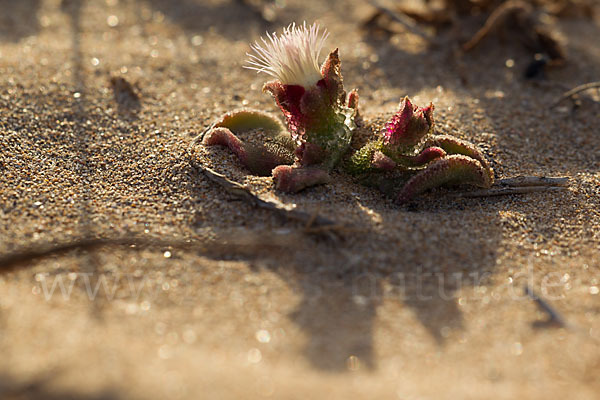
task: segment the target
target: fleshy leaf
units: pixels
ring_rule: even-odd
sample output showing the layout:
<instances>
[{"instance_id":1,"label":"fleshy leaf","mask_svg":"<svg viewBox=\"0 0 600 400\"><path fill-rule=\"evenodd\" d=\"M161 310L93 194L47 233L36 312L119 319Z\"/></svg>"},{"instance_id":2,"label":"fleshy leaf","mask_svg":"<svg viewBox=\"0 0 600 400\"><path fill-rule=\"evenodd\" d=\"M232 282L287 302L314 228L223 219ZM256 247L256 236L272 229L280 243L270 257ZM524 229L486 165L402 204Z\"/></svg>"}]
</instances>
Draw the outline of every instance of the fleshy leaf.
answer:
<instances>
[{"instance_id":1,"label":"fleshy leaf","mask_svg":"<svg viewBox=\"0 0 600 400\"><path fill-rule=\"evenodd\" d=\"M462 155L451 155L433 162L427 166L427 168L413 176L403 187L396 199L397 203L402 204L407 202L419 194L429 189L445 185L468 184L481 187L490 187L492 183L487 171L478 160Z\"/></svg>"},{"instance_id":2,"label":"fleshy leaf","mask_svg":"<svg viewBox=\"0 0 600 400\"><path fill-rule=\"evenodd\" d=\"M427 140L425 144L427 146L436 146L442 148L449 154L461 154L470 157L479 161L485 170L486 170L491 181L493 184L494 176L493 169L492 169L484 156L476 146L464 140L448 135L437 135Z\"/></svg>"},{"instance_id":3,"label":"fleshy leaf","mask_svg":"<svg viewBox=\"0 0 600 400\"><path fill-rule=\"evenodd\" d=\"M432 146L433 147L428 147L421 151L421 153L414 157L414 165L418 166L426 164L436 159L441 158L448 154L442 149L438 147Z\"/></svg>"},{"instance_id":4,"label":"fleshy leaf","mask_svg":"<svg viewBox=\"0 0 600 400\"><path fill-rule=\"evenodd\" d=\"M273 177L276 189L288 193L295 193L311 186L328 183L332 180L326 170L310 167L299 167L282 165L277 167L273 171Z\"/></svg>"},{"instance_id":5,"label":"fleshy leaf","mask_svg":"<svg viewBox=\"0 0 600 400\"><path fill-rule=\"evenodd\" d=\"M300 110L304 124L304 128L309 135L326 131L331 127L334 122L335 114L337 107L337 103L332 103L326 88L322 86L324 81L322 80L314 87L307 90L300 100ZM311 140L310 137L306 139Z\"/></svg>"},{"instance_id":6,"label":"fleshy leaf","mask_svg":"<svg viewBox=\"0 0 600 400\"><path fill-rule=\"evenodd\" d=\"M395 149L399 147L415 146L424 136L433 131L434 122L433 115L434 106L431 104L423 109L412 104L409 98L405 97L400 104L399 110L386 125L384 136L384 142L386 146Z\"/></svg>"},{"instance_id":7,"label":"fleshy leaf","mask_svg":"<svg viewBox=\"0 0 600 400\"><path fill-rule=\"evenodd\" d=\"M353 89L348 95L348 108L354 109L357 114L358 114L358 110L359 94L357 89Z\"/></svg>"},{"instance_id":8,"label":"fleshy leaf","mask_svg":"<svg viewBox=\"0 0 600 400\"><path fill-rule=\"evenodd\" d=\"M242 109L235 111L229 112L222 116L218 121L213 124L213 128L222 127L226 128L235 134L255 129L259 129L274 132L282 132L286 129L279 120L268 114L257 110Z\"/></svg>"},{"instance_id":9,"label":"fleshy leaf","mask_svg":"<svg viewBox=\"0 0 600 400\"><path fill-rule=\"evenodd\" d=\"M428 163L436 159L441 158L447 155L447 154L442 148L434 146L424 148L419 154L414 156L404 155L397 155L392 158L400 164L405 167L416 167L423 166Z\"/></svg>"},{"instance_id":10,"label":"fleshy leaf","mask_svg":"<svg viewBox=\"0 0 600 400\"><path fill-rule=\"evenodd\" d=\"M293 139L299 142L311 142L329 150L323 141L330 142L331 135L335 135L339 124L344 122L344 117L340 118L339 114L343 109L336 100L333 104L324 78L314 86L307 88L295 85L283 85L276 81L265 84L263 90L272 94L285 117Z\"/></svg>"},{"instance_id":11,"label":"fleshy leaf","mask_svg":"<svg viewBox=\"0 0 600 400\"><path fill-rule=\"evenodd\" d=\"M356 175L364 173L369 171L372 167L373 156L376 151L380 151L383 145L381 141L373 141L366 144L353 154L345 165L347 171L351 174Z\"/></svg>"},{"instance_id":12,"label":"fleshy leaf","mask_svg":"<svg viewBox=\"0 0 600 400\"><path fill-rule=\"evenodd\" d=\"M245 144L227 128L215 128L211 130L205 135L202 143L206 146L223 146L227 147L239 158L242 163L246 164L248 158Z\"/></svg>"},{"instance_id":13,"label":"fleshy leaf","mask_svg":"<svg viewBox=\"0 0 600 400\"><path fill-rule=\"evenodd\" d=\"M304 166L314 165L322 163L327 156L327 154L320 146L307 142L305 142L296 148L295 153L299 163Z\"/></svg>"},{"instance_id":14,"label":"fleshy leaf","mask_svg":"<svg viewBox=\"0 0 600 400\"><path fill-rule=\"evenodd\" d=\"M300 104L303 97L306 91L304 87L297 85L284 85L278 81L272 81L266 83L263 87L263 92L269 92L273 97L284 115L289 128L294 139L297 139L304 134L305 127L305 123Z\"/></svg>"},{"instance_id":15,"label":"fleshy leaf","mask_svg":"<svg viewBox=\"0 0 600 400\"><path fill-rule=\"evenodd\" d=\"M279 145L275 142L267 143L263 145L253 144L242 141L227 128L221 127L213 129L206 134L203 140L203 145L210 146L218 145L228 147L253 174L263 176L269 176L274 168L279 165L293 163L293 156L291 152L283 146Z\"/></svg>"},{"instance_id":16,"label":"fleshy leaf","mask_svg":"<svg viewBox=\"0 0 600 400\"><path fill-rule=\"evenodd\" d=\"M373 153L371 163L371 167L377 170L384 171L392 171L396 167L397 163L385 154L378 150Z\"/></svg>"},{"instance_id":17,"label":"fleshy leaf","mask_svg":"<svg viewBox=\"0 0 600 400\"><path fill-rule=\"evenodd\" d=\"M343 78L341 74L341 63L339 57L339 52L337 48L331 52L321 68L321 74L324 78L318 84L322 82L329 96L332 105L343 104L345 100L346 96L343 86Z\"/></svg>"},{"instance_id":18,"label":"fleshy leaf","mask_svg":"<svg viewBox=\"0 0 600 400\"><path fill-rule=\"evenodd\" d=\"M391 145L399 144L407 128L414 113L414 110L409 98L405 97L401 103L398 111L386 125L386 130L384 134L384 139L386 144Z\"/></svg>"}]
</instances>

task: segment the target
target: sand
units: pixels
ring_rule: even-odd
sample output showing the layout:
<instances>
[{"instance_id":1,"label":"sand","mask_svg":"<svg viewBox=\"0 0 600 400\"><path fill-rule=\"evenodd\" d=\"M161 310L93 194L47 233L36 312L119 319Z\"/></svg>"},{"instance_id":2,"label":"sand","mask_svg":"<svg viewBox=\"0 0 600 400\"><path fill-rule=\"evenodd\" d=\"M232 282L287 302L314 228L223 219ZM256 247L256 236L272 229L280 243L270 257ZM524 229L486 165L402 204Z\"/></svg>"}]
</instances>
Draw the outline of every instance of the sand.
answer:
<instances>
[{"instance_id":1,"label":"sand","mask_svg":"<svg viewBox=\"0 0 600 400\"><path fill-rule=\"evenodd\" d=\"M472 53L456 59L445 44L429 49L420 37L402 32L388 39L372 37L359 28L369 8L357 1L289 1L277 14L278 22L268 27L236 1L104 0L98 1L1 1L0 52L0 254L5 255L36 243L60 242L87 235L108 238L130 236L206 243L214 247L110 246L72 251L22 263L0 274L0 398L165 399L342 399L598 398L600 367L600 106L588 99L575 111L567 101L554 110L548 107L566 88L598 79L600 25L591 19L548 19L568 52L568 64L548 71L545 83L535 84L521 79L530 56L517 41L490 38ZM272 100L260 90L266 77L241 68L249 45L267 29L304 20L319 20L330 32L327 48L339 47L346 89L359 88L365 129L382 124L406 94L418 104L434 101L438 130L477 143L491 160L497 176L536 175L571 177L568 191L482 199L455 199L441 189L404 208L337 172L333 183L290 196L274 192L269 178L252 177L225 149L200 150L201 161L265 196L356 228L337 242L305 234L301 224L285 220L236 199L193 169L187 152L190 141L221 114L237 107L253 107L278 114ZM528 283L568 321L564 327L544 323L546 315L522 292ZM123 77L132 87L110 84L111 77Z\"/></svg>"}]
</instances>

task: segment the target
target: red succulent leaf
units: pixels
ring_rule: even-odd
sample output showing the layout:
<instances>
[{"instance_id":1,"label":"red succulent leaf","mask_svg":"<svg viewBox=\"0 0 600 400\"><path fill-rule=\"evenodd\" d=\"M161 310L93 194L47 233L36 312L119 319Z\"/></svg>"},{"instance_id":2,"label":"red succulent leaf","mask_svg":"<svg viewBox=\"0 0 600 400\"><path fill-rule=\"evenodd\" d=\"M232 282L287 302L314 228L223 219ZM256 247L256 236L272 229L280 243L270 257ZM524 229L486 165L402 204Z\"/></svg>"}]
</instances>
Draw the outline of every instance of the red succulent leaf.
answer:
<instances>
[{"instance_id":1,"label":"red succulent leaf","mask_svg":"<svg viewBox=\"0 0 600 400\"><path fill-rule=\"evenodd\" d=\"M427 147L418 154L413 156L405 155L399 155L395 157L396 161L402 165L406 167L417 167L422 166L436 159L441 158L447 155L446 151L439 147L431 146L433 147Z\"/></svg>"},{"instance_id":2,"label":"red succulent leaf","mask_svg":"<svg viewBox=\"0 0 600 400\"><path fill-rule=\"evenodd\" d=\"M471 143L449 135L436 135L426 141L425 146L436 146L442 148L449 154L461 154L470 157L479 161L488 174L492 182L494 178L493 170L484 156L478 148Z\"/></svg>"},{"instance_id":3,"label":"red succulent leaf","mask_svg":"<svg viewBox=\"0 0 600 400\"><path fill-rule=\"evenodd\" d=\"M245 142L240 139L227 128L221 127L213 128L204 138L202 143L206 146L224 146L230 149L238 158L242 164L250 170L253 174L261 176L270 176L272 170L279 165L286 164L291 164L292 160L290 158L291 154L287 154L267 146L257 145Z\"/></svg>"},{"instance_id":4,"label":"red succulent leaf","mask_svg":"<svg viewBox=\"0 0 600 400\"><path fill-rule=\"evenodd\" d=\"M401 103L398 111L386 125L386 130L384 134L384 140L386 144L395 145L400 143L402 137L405 133L407 128L414 113L414 108L408 97L405 97Z\"/></svg>"},{"instance_id":5,"label":"red succulent leaf","mask_svg":"<svg viewBox=\"0 0 600 400\"><path fill-rule=\"evenodd\" d=\"M323 79L315 85L309 88L305 88L297 85L284 85L279 82L275 81L265 84L263 90L272 94L285 117L292 136L295 140L308 140L305 136L306 132L318 133L328 129L334 118L336 105L332 105L327 88Z\"/></svg>"},{"instance_id":6,"label":"red succulent leaf","mask_svg":"<svg viewBox=\"0 0 600 400\"><path fill-rule=\"evenodd\" d=\"M348 99L347 104L349 108L354 109L357 113L358 111L359 94L357 89L353 89L348 95Z\"/></svg>"},{"instance_id":7,"label":"red succulent leaf","mask_svg":"<svg viewBox=\"0 0 600 400\"><path fill-rule=\"evenodd\" d=\"M434 124L434 120L433 113L435 107L434 107L433 103L429 102L431 103L426 107L421 109L422 112L424 117L428 123L429 127L430 125L430 131L432 127L433 129Z\"/></svg>"},{"instance_id":8,"label":"red succulent leaf","mask_svg":"<svg viewBox=\"0 0 600 400\"><path fill-rule=\"evenodd\" d=\"M305 142L298 146L295 151L295 154L298 159L300 164L304 166L319 164L326 158L327 154L320 146L311 143Z\"/></svg>"},{"instance_id":9,"label":"red succulent leaf","mask_svg":"<svg viewBox=\"0 0 600 400\"><path fill-rule=\"evenodd\" d=\"M222 146L227 147L239 158L242 163L246 164L248 157L244 144L244 143L227 128L220 127L214 129L207 133L202 142L205 146Z\"/></svg>"},{"instance_id":10,"label":"red succulent leaf","mask_svg":"<svg viewBox=\"0 0 600 400\"><path fill-rule=\"evenodd\" d=\"M442 149L438 147L428 147L423 150L420 154L415 157L415 163L418 165L422 165L430 162L436 159L446 156L446 152Z\"/></svg>"},{"instance_id":11,"label":"red succulent leaf","mask_svg":"<svg viewBox=\"0 0 600 400\"><path fill-rule=\"evenodd\" d=\"M275 168L272 173L276 189L288 193L294 193L302 190L305 188L316 185L329 183L331 179L329 175L325 170L317 168L313 168L297 167L285 165L282 165Z\"/></svg>"},{"instance_id":12,"label":"red succulent leaf","mask_svg":"<svg viewBox=\"0 0 600 400\"><path fill-rule=\"evenodd\" d=\"M462 155L451 155L435 161L428 165L427 168L414 175L403 187L396 199L396 202L401 204L407 202L419 194L429 189L445 185L468 184L481 187L490 187L492 183L487 171L478 160Z\"/></svg>"},{"instance_id":13,"label":"red succulent leaf","mask_svg":"<svg viewBox=\"0 0 600 400\"><path fill-rule=\"evenodd\" d=\"M285 117L289 128L293 135L302 135L303 117L301 110L301 100L307 90L303 87L298 85L284 85L277 81L272 81L265 84L262 91L268 91L274 98Z\"/></svg>"},{"instance_id":14,"label":"red succulent leaf","mask_svg":"<svg viewBox=\"0 0 600 400\"><path fill-rule=\"evenodd\" d=\"M386 125L386 129L384 133L384 144L392 146L411 146L417 144L427 133L431 132L434 124L433 115L434 106L431 104L423 109L413 105L407 96L402 101L398 111Z\"/></svg>"},{"instance_id":15,"label":"red succulent leaf","mask_svg":"<svg viewBox=\"0 0 600 400\"><path fill-rule=\"evenodd\" d=\"M330 103L329 97L325 89L317 83L317 86L308 89L302 97L300 103L300 109L305 129L316 132L322 131L323 129L328 127L335 110Z\"/></svg>"},{"instance_id":16,"label":"red succulent leaf","mask_svg":"<svg viewBox=\"0 0 600 400\"><path fill-rule=\"evenodd\" d=\"M428 133L430 133L434 124L433 115L434 106L431 102L427 107L423 108L415 107L414 117L411 121L409 128L409 134L413 133L415 142L419 140Z\"/></svg>"},{"instance_id":17,"label":"red succulent leaf","mask_svg":"<svg viewBox=\"0 0 600 400\"><path fill-rule=\"evenodd\" d=\"M387 171L391 171L395 168L397 164L392 159L378 150L373 153L373 155L371 163L371 167L380 170Z\"/></svg>"},{"instance_id":18,"label":"red succulent leaf","mask_svg":"<svg viewBox=\"0 0 600 400\"><path fill-rule=\"evenodd\" d=\"M316 84L325 88L331 104L343 103L346 96L343 87L343 78L341 74L341 63L339 57L339 52L337 48L331 52L321 68L321 74L324 78Z\"/></svg>"}]
</instances>

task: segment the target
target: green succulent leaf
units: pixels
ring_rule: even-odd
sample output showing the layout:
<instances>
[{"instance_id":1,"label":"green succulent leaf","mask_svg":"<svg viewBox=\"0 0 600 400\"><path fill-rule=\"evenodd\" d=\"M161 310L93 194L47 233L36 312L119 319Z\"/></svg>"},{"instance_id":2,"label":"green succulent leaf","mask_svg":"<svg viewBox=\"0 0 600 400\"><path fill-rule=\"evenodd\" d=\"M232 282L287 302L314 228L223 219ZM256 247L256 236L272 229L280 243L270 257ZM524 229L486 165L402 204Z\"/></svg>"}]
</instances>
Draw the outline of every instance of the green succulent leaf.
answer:
<instances>
[{"instance_id":1,"label":"green succulent leaf","mask_svg":"<svg viewBox=\"0 0 600 400\"><path fill-rule=\"evenodd\" d=\"M240 110L232 111L225 114L217 121L213 124L212 128L219 127L227 128L235 134L256 129L261 129L267 131L276 132L285 131L283 124L277 119L269 114L258 110L242 109Z\"/></svg>"}]
</instances>

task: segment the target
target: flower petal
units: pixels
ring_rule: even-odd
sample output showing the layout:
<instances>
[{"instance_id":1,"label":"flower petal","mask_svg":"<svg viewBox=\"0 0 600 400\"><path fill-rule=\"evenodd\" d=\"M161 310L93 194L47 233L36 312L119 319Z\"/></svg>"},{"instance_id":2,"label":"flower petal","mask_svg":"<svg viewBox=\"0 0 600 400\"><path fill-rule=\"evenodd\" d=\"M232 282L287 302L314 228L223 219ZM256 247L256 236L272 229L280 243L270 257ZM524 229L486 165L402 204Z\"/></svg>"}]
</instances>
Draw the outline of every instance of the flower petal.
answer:
<instances>
[{"instance_id":1,"label":"flower petal","mask_svg":"<svg viewBox=\"0 0 600 400\"><path fill-rule=\"evenodd\" d=\"M247 53L249 59L246 68L266 73L274 77L283 84L309 87L315 84L322 78L318 64L318 60L324 43L328 35L325 29L321 34L319 24L298 26L294 23L283 29L280 35L267 33L267 39L261 38L262 44L256 42L251 47L255 54Z\"/></svg>"}]
</instances>

